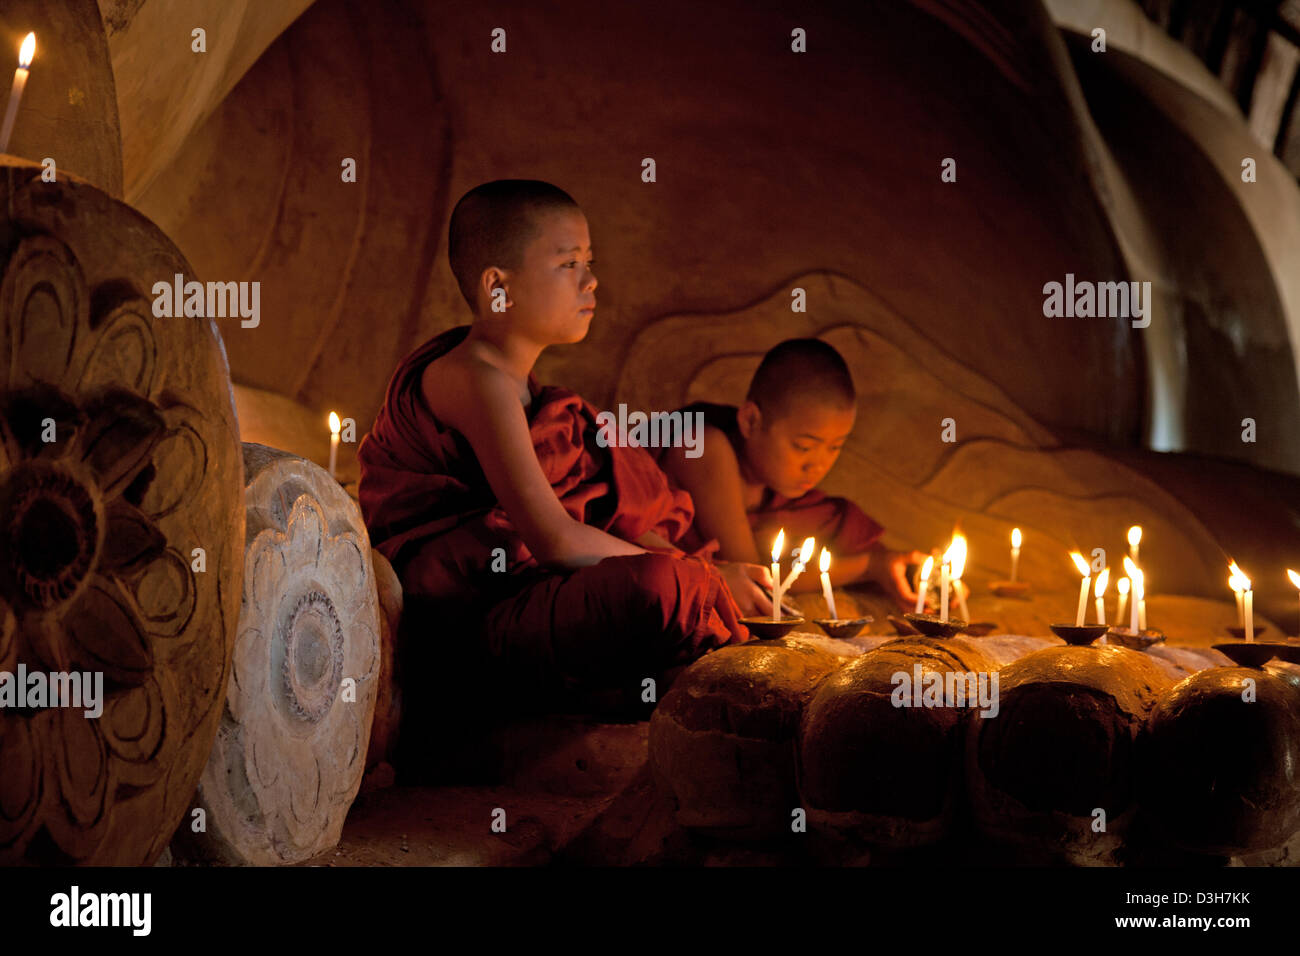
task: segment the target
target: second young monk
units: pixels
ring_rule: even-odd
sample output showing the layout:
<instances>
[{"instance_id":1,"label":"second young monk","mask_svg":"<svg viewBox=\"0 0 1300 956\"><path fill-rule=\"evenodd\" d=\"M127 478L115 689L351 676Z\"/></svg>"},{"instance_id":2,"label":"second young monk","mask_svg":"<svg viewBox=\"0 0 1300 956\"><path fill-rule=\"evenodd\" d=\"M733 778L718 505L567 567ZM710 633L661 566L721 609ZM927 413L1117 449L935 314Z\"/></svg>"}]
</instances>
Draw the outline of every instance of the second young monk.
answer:
<instances>
[{"instance_id":1,"label":"second young monk","mask_svg":"<svg viewBox=\"0 0 1300 956\"><path fill-rule=\"evenodd\" d=\"M751 382L745 403L739 407L699 402L682 411L704 413L705 428L701 456L691 459L678 447L660 453L660 463L675 481L692 494L696 507L695 525L688 541L697 543L712 539L719 541L718 559L741 562L769 561L771 545L780 529L786 531L783 569L790 568L790 553L809 535L816 537L818 548L827 547L833 555L830 574L833 585L869 580L879 583L905 610L914 607L917 596L906 576L907 564L924 562L925 553L888 551L879 543L884 529L848 499L828 496L816 488L836 461L855 424L856 394L846 363L833 347L818 339L791 339L777 345L765 355ZM793 584L793 591L811 591L821 588L815 564ZM743 584L736 600L746 603Z\"/></svg>"},{"instance_id":2,"label":"second young monk","mask_svg":"<svg viewBox=\"0 0 1300 956\"><path fill-rule=\"evenodd\" d=\"M537 384L531 369L546 347L583 340L595 313L597 283L587 220L569 195L548 183L508 179L478 186L457 202L449 227L450 266L475 318L426 342L400 363L373 428L360 446L360 501L373 545L393 563L408 598L457 611L479 625L472 635L430 633L430 639L481 641L512 683L529 684L534 691L614 688L685 664L712 648L749 639L723 575L746 580L746 568L718 568L673 546L693 521L690 496L673 487L645 449L597 445L596 410L571 390Z\"/></svg>"}]
</instances>

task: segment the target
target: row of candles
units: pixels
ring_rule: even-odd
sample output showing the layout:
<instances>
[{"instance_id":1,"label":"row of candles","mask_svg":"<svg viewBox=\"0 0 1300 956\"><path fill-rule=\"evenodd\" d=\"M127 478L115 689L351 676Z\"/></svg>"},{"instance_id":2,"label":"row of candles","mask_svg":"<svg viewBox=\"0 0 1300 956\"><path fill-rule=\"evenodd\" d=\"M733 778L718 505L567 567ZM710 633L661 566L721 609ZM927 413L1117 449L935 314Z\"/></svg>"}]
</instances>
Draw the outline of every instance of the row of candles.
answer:
<instances>
[{"instance_id":1,"label":"row of candles","mask_svg":"<svg viewBox=\"0 0 1300 956\"><path fill-rule=\"evenodd\" d=\"M1121 623L1129 606L1129 629L1136 634L1146 629L1145 573L1139 565L1142 528L1136 525L1128 529L1129 554L1122 559L1126 575L1117 582L1118 602L1115 622ZM949 620L949 591L955 591L959 610L965 620L969 618L964 595L959 586L967 561L967 540L961 533L954 533L950 546L942 555L940 569L940 619ZM772 547L773 621L780 621L781 598L806 567L815 548L814 537L806 538L797 552L790 573L783 581L780 574L786 532L781 528ZM1102 568L1093 583L1090 565L1077 550L1069 554L1082 578L1075 626L1085 625L1089 592L1093 595L1097 624L1106 624L1105 596L1110 576L1110 567ZM1229 586L1235 594L1239 620L1247 641L1254 641L1253 600L1252 582L1234 562L1230 561ZM837 618L832 587L829 580L830 552L823 546L819 563L823 593L831 619ZM923 611L935 560L932 554L921 567L917 587L916 614ZM1011 532L1011 581L1015 583L1023 537L1018 527ZM1300 590L1300 573L1288 568L1286 572L1292 584Z\"/></svg>"}]
</instances>

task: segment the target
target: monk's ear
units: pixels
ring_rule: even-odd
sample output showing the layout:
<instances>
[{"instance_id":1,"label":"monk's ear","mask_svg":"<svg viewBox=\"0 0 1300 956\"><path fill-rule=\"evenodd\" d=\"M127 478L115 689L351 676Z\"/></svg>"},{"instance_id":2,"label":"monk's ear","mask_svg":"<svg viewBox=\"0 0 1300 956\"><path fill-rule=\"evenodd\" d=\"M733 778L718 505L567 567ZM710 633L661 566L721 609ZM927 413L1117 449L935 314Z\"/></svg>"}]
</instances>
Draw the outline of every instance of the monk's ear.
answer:
<instances>
[{"instance_id":1,"label":"monk's ear","mask_svg":"<svg viewBox=\"0 0 1300 956\"><path fill-rule=\"evenodd\" d=\"M737 422L740 433L747 440L757 433L762 424L762 414L757 404L750 400L746 400L739 408L737 414Z\"/></svg>"}]
</instances>

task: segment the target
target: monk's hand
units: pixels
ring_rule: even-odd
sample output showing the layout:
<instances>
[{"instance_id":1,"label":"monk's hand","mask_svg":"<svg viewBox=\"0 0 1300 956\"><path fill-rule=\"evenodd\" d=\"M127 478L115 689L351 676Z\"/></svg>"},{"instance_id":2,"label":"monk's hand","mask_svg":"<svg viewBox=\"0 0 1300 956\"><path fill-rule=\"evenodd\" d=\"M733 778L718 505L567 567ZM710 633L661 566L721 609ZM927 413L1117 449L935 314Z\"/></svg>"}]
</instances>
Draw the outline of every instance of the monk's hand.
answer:
<instances>
[{"instance_id":1,"label":"monk's hand","mask_svg":"<svg viewBox=\"0 0 1300 956\"><path fill-rule=\"evenodd\" d=\"M904 611L913 611L918 596L907 576L907 568L909 564L921 565L929 555L918 551L886 551L882 578L881 582Z\"/></svg>"},{"instance_id":2,"label":"monk's hand","mask_svg":"<svg viewBox=\"0 0 1300 956\"><path fill-rule=\"evenodd\" d=\"M772 589L771 571L766 567L759 565L735 562L717 562L716 567L726 583L743 616L767 616L772 614L772 602L763 589Z\"/></svg>"}]
</instances>

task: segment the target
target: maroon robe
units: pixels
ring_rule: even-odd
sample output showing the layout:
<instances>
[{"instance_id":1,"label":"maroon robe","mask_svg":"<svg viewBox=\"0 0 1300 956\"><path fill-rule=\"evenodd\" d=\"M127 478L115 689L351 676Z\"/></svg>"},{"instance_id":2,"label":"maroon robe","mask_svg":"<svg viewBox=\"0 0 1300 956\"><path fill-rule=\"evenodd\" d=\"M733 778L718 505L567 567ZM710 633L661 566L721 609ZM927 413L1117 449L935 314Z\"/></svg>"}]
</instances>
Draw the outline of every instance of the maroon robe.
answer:
<instances>
[{"instance_id":1,"label":"maroon robe","mask_svg":"<svg viewBox=\"0 0 1300 956\"><path fill-rule=\"evenodd\" d=\"M361 468L359 498L373 545L395 565L406 595L441 606L452 605L481 619L488 652L516 678L546 682L559 678L568 686L608 686L685 663L710 649L749 639L732 596L713 565L679 551L605 559L593 566L571 571L539 566L492 491L467 439L434 419L423 398L420 379L427 365L463 341L469 326L459 327L435 337L406 358L395 372L376 422L357 452ZM563 507L573 518L630 541L652 530L670 542L679 541L693 520L693 505L687 492L673 487L645 449L598 446L595 409L569 389L537 386L530 376L529 426L537 458Z\"/></svg>"}]
</instances>

